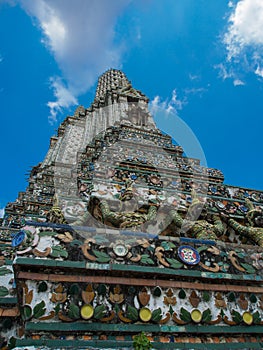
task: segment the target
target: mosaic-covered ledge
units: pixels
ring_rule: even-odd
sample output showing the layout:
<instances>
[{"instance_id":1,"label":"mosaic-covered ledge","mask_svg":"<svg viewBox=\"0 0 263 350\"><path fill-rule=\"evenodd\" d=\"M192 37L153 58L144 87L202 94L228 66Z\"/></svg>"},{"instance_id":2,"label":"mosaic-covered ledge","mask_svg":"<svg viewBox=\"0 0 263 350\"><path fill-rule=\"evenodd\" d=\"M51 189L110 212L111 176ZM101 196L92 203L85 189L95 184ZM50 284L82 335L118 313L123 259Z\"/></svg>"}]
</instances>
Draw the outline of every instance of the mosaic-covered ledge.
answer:
<instances>
[{"instance_id":1,"label":"mosaic-covered ledge","mask_svg":"<svg viewBox=\"0 0 263 350\"><path fill-rule=\"evenodd\" d=\"M210 285L210 289L198 289L198 283L187 283L181 282L180 286L171 287L159 286L150 287L142 280L147 286L136 285L127 277L126 282L132 284L118 284L112 280L111 284L99 283L92 283L90 277L90 282L81 282L77 283L67 282L57 282L28 280L19 282L18 286L23 302L20 309L22 318L25 322L39 321L37 327L46 327L46 322L54 324L54 328L61 327L60 323L80 323L80 328L82 324L90 325L100 323L105 325L124 324L134 325L138 324L162 326L189 326L193 325L204 326L238 326L251 328L263 325L263 288L251 287L251 291L242 292L245 286L241 286L241 291L233 288Z\"/></svg>"},{"instance_id":2,"label":"mosaic-covered ledge","mask_svg":"<svg viewBox=\"0 0 263 350\"><path fill-rule=\"evenodd\" d=\"M86 263L86 268L92 267L95 263L97 267L110 266L115 264L124 265L129 269L130 266L155 267L169 269L176 271L183 270L187 276L187 271L199 271L205 276L212 274L218 274L218 278L247 275L254 276L254 280L261 280L263 263L263 249L259 247L233 244L214 241L185 238L168 237L156 236L142 232L100 229L85 227L84 233L66 231L64 227L55 227L36 228L31 239L27 239L26 243L19 244L11 249L6 249L4 254L12 256L17 255L17 259L24 257L36 258L36 264L42 265L39 261L43 261L53 259L57 262L64 261L72 261L72 266L77 267L77 261ZM25 232L21 229L21 235ZM68 225L60 225L68 227Z\"/></svg>"}]
</instances>

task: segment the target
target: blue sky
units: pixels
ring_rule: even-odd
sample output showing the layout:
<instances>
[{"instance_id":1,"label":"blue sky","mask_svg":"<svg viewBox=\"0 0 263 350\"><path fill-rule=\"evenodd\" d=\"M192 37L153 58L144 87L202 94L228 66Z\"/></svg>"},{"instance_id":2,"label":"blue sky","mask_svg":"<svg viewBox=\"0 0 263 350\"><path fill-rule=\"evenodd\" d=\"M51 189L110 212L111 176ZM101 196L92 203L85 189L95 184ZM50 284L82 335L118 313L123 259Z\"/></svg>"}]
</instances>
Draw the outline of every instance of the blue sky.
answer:
<instances>
[{"instance_id":1,"label":"blue sky","mask_svg":"<svg viewBox=\"0 0 263 350\"><path fill-rule=\"evenodd\" d=\"M49 139L66 116L72 114L78 103L88 107L93 100L97 77L109 68L122 69L136 88L145 93L151 100L151 106L170 110L187 124L201 144L208 166L223 170L226 184L263 190L262 171L263 60L263 0L162 0L112 0L0 0L0 59L1 153L0 209L9 201L15 201L18 192L26 189L26 175L31 167L42 161L48 149ZM177 126L175 120L159 119L158 126L173 136ZM190 157L197 155L194 149Z\"/></svg>"}]
</instances>

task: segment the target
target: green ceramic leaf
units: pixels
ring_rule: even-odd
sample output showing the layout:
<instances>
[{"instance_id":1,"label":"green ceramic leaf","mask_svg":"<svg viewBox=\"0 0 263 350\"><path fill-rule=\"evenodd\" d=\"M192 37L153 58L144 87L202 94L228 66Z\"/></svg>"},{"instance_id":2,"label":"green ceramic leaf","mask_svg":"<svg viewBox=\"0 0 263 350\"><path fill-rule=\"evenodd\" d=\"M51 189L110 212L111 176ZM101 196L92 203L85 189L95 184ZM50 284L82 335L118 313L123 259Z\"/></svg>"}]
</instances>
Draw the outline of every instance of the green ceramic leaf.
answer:
<instances>
[{"instance_id":1,"label":"green ceramic leaf","mask_svg":"<svg viewBox=\"0 0 263 350\"><path fill-rule=\"evenodd\" d=\"M70 242L70 246L79 246L83 244L83 242L79 240L72 240L74 241Z\"/></svg>"},{"instance_id":2,"label":"green ceramic leaf","mask_svg":"<svg viewBox=\"0 0 263 350\"><path fill-rule=\"evenodd\" d=\"M170 315L173 315L174 311L171 305L169 307L169 311Z\"/></svg>"},{"instance_id":3,"label":"green ceramic leaf","mask_svg":"<svg viewBox=\"0 0 263 350\"><path fill-rule=\"evenodd\" d=\"M110 257L109 255L104 252L99 251L95 250L92 250L92 251L97 258L97 262L105 263L109 262L111 258Z\"/></svg>"},{"instance_id":4,"label":"green ceramic leaf","mask_svg":"<svg viewBox=\"0 0 263 350\"><path fill-rule=\"evenodd\" d=\"M170 249L169 244L170 243L166 241L162 241L161 243L161 247L163 247L165 251Z\"/></svg>"},{"instance_id":5,"label":"green ceramic leaf","mask_svg":"<svg viewBox=\"0 0 263 350\"><path fill-rule=\"evenodd\" d=\"M260 324L261 323L261 319L259 311L256 311L253 315L253 322L256 324Z\"/></svg>"},{"instance_id":6,"label":"green ceramic leaf","mask_svg":"<svg viewBox=\"0 0 263 350\"><path fill-rule=\"evenodd\" d=\"M100 284L97 289L98 294L101 295L106 295L107 289L106 285L104 284Z\"/></svg>"},{"instance_id":7,"label":"green ceramic leaf","mask_svg":"<svg viewBox=\"0 0 263 350\"><path fill-rule=\"evenodd\" d=\"M0 276L12 273L12 270L9 269L5 267L1 267L0 270Z\"/></svg>"},{"instance_id":8,"label":"green ceramic leaf","mask_svg":"<svg viewBox=\"0 0 263 350\"><path fill-rule=\"evenodd\" d=\"M66 250L65 250L60 246L51 246L52 250L50 254L51 256L55 258L59 257L63 257L67 258L68 256L68 254Z\"/></svg>"},{"instance_id":9,"label":"green ceramic leaf","mask_svg":"<svg viewBox=\"0 0 263 350\"><path fill-rule=\"evenodd\" d=\"M34 308L33 309L33 315L35 318L39 318L43 316L44 315L46 310L45 306L45 302L43 301L39 302L41 303L36 304Z\"/></svg>"},{"instance_id":10,"label":"green ceramic leaf","mask_svg":"<svg viewBox=\"0 0 263 350\"><path fill-rule=\"evenodd\" d=\"M106 307L103 305L99 305L95 307L94 312L94 318L97 319L102 319L100 318L104 317L106 311Z\"/></svg>"},{"instance_id":11,"label":"green ceramic leaf","mask_svg":"<svg viewBox=\"0 0 263 350\"><path fill-rule=\"evenodd\" d=\"M203 300L204 302L208 302L210 300L210 296L209 292L205 291L203 293Z\"/></svg>"},{"instance_id":12,"label":"green ceramic leaf","mask_svg":"<svg viewBox=\"0 0 263 350\"><path fill-rule=\"evenodd\" d=\"M152 312L152 315L151 320L154 322L159 322L161 320L162 316L162 312L161 308L159 308L155 310Z\"/></svg>"},{"instance_id":13,"label":"green ceramic leaf","mask_svg":"<svg viewBox=\"0 0 263 350\"><path fill-rule=\"evenodd\" d=\"M160 297L162 293L162 289L161 291L160 287L156 286L158 287L155 287L154 291L153 289L153 296L158 297Z\"/></svg>"},{"instance_id":14,"label":"green ceramic leaf","mask_svg":"<svg viewBox=\"0 0 263 350\"><path fill-rule=\"evenodd\" d=\"M45 302L43 299L40 303L36 304L33 310L33 312L38 312L39 310L44 308L45 306Z\"/></svg>"},{"instance_id":15,"label":"green ceramic leaf","mask_svg":"<svg viewBox=\"0 0 263 350\"><path fill-rule=\"evenodd\" d=\"M114 306L114 310L117 315L120 310L120 308L118 304L115 304Z\"/></svg>"},{"instance_id":16,"label":"green ceramic leaf","mask_svg":"<svg viewBox=\"0 0 263 350\"><path fill-rule=\"evenodd\" d=\"M60 255L58 251L54 249L53 248L52 246L52 250L50 254L51 257L56 258L60 257Z\"/></svg>"},{"instance_id":17,"label":"green ceramic leaf","mask_svg":"<svg viewBox=\"0 0 263 350\"><path fill-rule=\"evenodd\" d=\"M22 309L21 313L22 319L26 321L27 320L29 320L32 316L32 310L30 306L29 305L25 305Z\"/></svg>"},{"instance_id":18,"label":"green ceramic leaf","mask_svg":"<svg viewBox=\"0 0 263 350\"><path fill-rule=\"evenodd\" d=\"M163 241L162 240L161 245L164 249L166 251L170 250L176 246L171 242L167 241Z\"/></svg>"},{"instance_id":19,"label":"green ceramic leaf","mask_svg":"<svg viewBox=\"0 0 263 350\"><path fill-rule=\"evenodd\" d=\"M5 287L4 286L0 286L0 297L4 297L9 294L9 290Z\"/></svg>"},{"instance_id":20,"label":"green ceramic leaf","mask_svg":"<svg viewBox=\"0 0 263 350\"><path fill-rule=\"evenodd\" d=\"M68 252L66 250L62 249L61 248L60 255L62 257L67 258L68 256Z\"/></svg>"},{"instance_id":21,"label":"green ceramic leaf","mask_svg":"<svg viewBox=\"0 0 263 350\"><path fill-rule=\"evenodd\" d=\"M231 292L230 292L227 297L228 301L230 302L234 302L236 299L235 293Z\"/></svg>"},{"instance_id":22,"label":"green ceramic leaf","mask_svg":"<svg viewBox=\"0 0 263 350\"><path fill-rule=\"evenodd\" d=\"M70 286L69 293L71 295L75 295L75 296L79 294L80 290L79 286L77 284L73 284Z\"/></svg>"},{"instance_id":23,"label":"green ceramic leaf","mask_svg":"<svg viewBox=\"0 0 263 350\"><path fill-rule=\"evenodd\" d=\"M150 258L148 258L146 262L148 263L146 264L153 265L156 263Z\"/></svg>"},{"instance_id":24,"label":"green ceramic leaf","mask_svg":"<svg viewBox=\"0 0 263 350\"><path fill-rule=\"evenodd\" d=\"M181 289L178 294L178 297L181 299L185 299L186 298L186 294L184 290L182 289Z\"/></svg>"},{"instance_id":25,"label":"green ceramic leaf","mask_svg":"<svg viewBox=\"0 0 263 350\"><path fill-rule=\"evenodd\" d=\"M247 255L246 254L242 252L238 252L237 255L238 257L242 259L243 258Z\"/></svg>"},{"instance_id":26,"label":"green ceramic leaf","mask_svg":"<svg viewBox=\"0 0 263 350\"><path fill-rule=\"evenodd\" d=\"M243 319L240 313L234 310L232 310L232 313L231 311L233 321L237 323L237 324L241 323L241 322Z\"/></svg>"},{"instance_id":27,"label":"green ceramic leaf","mask_svg":"<svg viewBox=\"0 0 263 350\"><path fill-rule=\"evenodd\" d=\"M208 323L206 322L210 322L212 320L212 316L211 311L210 309L207 309L203 312L202 317L202 321Z\"/></svg>"},{"instance_id":28,"label":"green ceramic leaf","mask_svg":"<svg viewBox=\"0 0 263 350\"><path fill-rule=\"evenodd\" d=\"M38 288L38 293L47 291L47 289L48 287L46 282L44 281L43 281L39 283Z\"/></svg>"},{"instance_id":29,"label":"green ceramic leaf","mask_svg":"<svg viewBox=\"0 0 263 350\"><path fill-rule=\"evenodd\" d=\"M46 310L46 308L39 310L39 312L35 314L34 315L35 318L39 318L43 316L45 314Z\"/></svg>"},{"instance_id":30,"label":"green ceramic leaf","mask_svg":"<svg viewBox=\"0 0 263 350\"><path fill-rule=\"evenodd\" d=\"M141 256L141 263L149 265L154 265L154 261L148 256L150 255L144 254L142 255Z\"/></svg>"},{"instance_id":31,"label":"green ceramic leaf","mask_svg":"<svg viewBox=\"0 0 263 350\"><path fill-rule=\"evenodd\" d=\"M245 263L241 263L240 265L245 269L247 273L255 273L255 270L253 266L249 264Z\"/></svg>"},{"instance_id":32,"label":"green ceramic leaf","mask_svg":"<svg viewBox=\"0 0 263 350\"><path fill-rule=\"evenodd\" d=\"M191 316L190 312L189 312L185 309L182 307L180 310L180 316L181 320L185 321L186 322L190 322L191 320Z\"/></svg>"},{"instance_id":33,"label":"green ceramic leaf","mask_svg":"<svg viewBox=\"0 0 263 350\"><path fill-rule=\"evenodd\" d=\"M129 305L128 304L127 313L127 317L132 320L135 321L138 319L138 310L136 308Z\"/></svg>"},{"instance_id":34,"label":"green ceramic leaf","mask_svg":"<svg viewBox=\"0 0 263 350\"><path fill-rule=\"evenodd\" d=\"M166 259L169 263L171 268L178 269L182 267L184 265L179 261L175 259L167 258Z\"/></svg>"},{"instance_id":35,"label":"green ceramic leaf","mask_svg":"<svg viewBox=\"0 0 263 350\"><path fill-rule=\"evenodd\" d=\"M251 294L249 298L251 303L256 303L257 301L257 296L256 298L255 294Z\"/></svg>"},{"instance_id":36,"label":"green ceramic leaf","mask_svg":"<svg viewBox=\"0 0 263 350\"><path fill-rule=\"evenodd\" d=\"M174 243L170 241L168 242L169 244L170 249L172 249L176 247Z\"/></svg>"},{"instance_id":37,"label":"green ceramic leaf","mask_svg":"<svg viewBox=\"0 0 263 350\"><path fill-rule=\"evenodd\" d=\"M68 316L73 319L78 319L80 316L80 312L79 308L76 304L72 303L71 303L69 307L69 309Z\"/></svg>"},{"instance_id":38,"label":"green ceramic leaf","mask_svg":"<svg viewBox=\"0 0 263 350\"><path fill-rule=\"evenodd\" d=\"M3 330L7 330L11 328L13 324L13 320L10 318L5 318L2 323L2 328Z\"/></svg>"},{"instance_id":39,"label":"green ceramic leaf","mask_svg":"<svg viewBox=\"0 0 263 350\"><path fill-rule=\"evenodd\" d=\"M57 304L54 308L55 314L57 315L60 310L60 304Z\"/></svg>"},{"instance_id":40,"label":"green ceramic leaf","mask_svg":"<svg viewBox=\"0 0 263 350\"><path fill-rule=\"evenodd\" d=\"M9 340L8 347L8 349L12 349L16 347L16 341L17 339L16 338L12 336Z\"/></svg>"}]
</instances>

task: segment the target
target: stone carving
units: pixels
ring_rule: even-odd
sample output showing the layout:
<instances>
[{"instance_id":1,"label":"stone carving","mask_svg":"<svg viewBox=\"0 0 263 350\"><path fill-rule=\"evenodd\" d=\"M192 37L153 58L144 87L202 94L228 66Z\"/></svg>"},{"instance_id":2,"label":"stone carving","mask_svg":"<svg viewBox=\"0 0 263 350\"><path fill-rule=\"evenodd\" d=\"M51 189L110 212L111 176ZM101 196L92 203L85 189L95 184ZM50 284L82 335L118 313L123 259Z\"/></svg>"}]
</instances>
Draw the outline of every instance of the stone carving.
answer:
<instances>
[{"instance_id":1,"label":"stone carving","mask_svg":"<svg viewBox=\"0 0 263 350\"><path fill-rule=\"evenodd\" d=\"M249 210L246 215L246 218L248 222L248 226L245 226L237 222L235 219L231 218L228 219L228 225L234 229L237 232L242 235L246 236L251 239L255 242L260 246L263 247L263 213L262 211L258 209L254 209L254 207L252 203L247 198L246 203ZM259 227L256 226L261 226Z\"/></svg>"},{"instance_id":2,"label":"stone carving","mask_svg":"<svg viewBox=\"0 0 263 350\"><path fill-rule=\"evenodd\" d=\"M62 212L61 209L58 204L58 200L55 194L54 199L54 203L52 207L48 213L47 216L47 221L52 222L50 223L55 223L62 224L66 223L66 221Z\"/></svg>"},{"instance_id":3,"label":"stone carving","mask_svg":"<svg viewBox=\"0 0 263 350\"><path fill-rule=\"evenodd\" d=\"M202 211L203 205L197 197L195 192L193 189L192 194L192 202L189 208L188 215L184 220L181 216L177 211L173 210L170 211L170 215L172 218L176 226L180 228L183 233L188 232L193 238L202 239L215 240L224 233L224 228L223 224L221 220L218 215L213 215L208 218L204 219L203 218L195 220L198 213ZM206 215L205 213L200 215L202 216Z\"/></svg>"},{"instance_id":4,"label":"stone carving","mask_svg":"<svg viewBox=\"0 0 263 350\"><path fill-rule=\"evenodd\" d=\"M149 207L145 213L139 210L141 209L132 212L118 211L120 212L111 211L108 203L104 200L102 200L99 205L101 210L102 218L104 223L111 223L113 226L121 228L127 228L137 226L142 224L155 218L158 210L158 205L153 203Z\"/></svg>"}]
</instances>

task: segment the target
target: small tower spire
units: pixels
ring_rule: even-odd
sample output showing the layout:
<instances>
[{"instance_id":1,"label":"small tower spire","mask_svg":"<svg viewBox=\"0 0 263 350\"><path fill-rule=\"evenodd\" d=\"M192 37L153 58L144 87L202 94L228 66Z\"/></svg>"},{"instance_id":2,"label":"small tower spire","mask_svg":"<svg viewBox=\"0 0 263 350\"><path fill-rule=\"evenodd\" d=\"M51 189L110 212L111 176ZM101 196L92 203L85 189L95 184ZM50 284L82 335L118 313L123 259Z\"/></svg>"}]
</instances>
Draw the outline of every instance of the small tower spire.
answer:
<instances>
[{"instance_id":1,"label":"small tower spire","mask_svg":"<svg viewBox=\"0 0 263 350\"><path fill-rule=\"evenodd\" d=\"M122 71L115 69L110 69L99 77L94 101L92 105L94 107L104 107L114 103L119 102L123 103L128 102L142 103L143 105L148 104L149 99L140 91L135 89Z\"/></svg>"}]
</instances>

